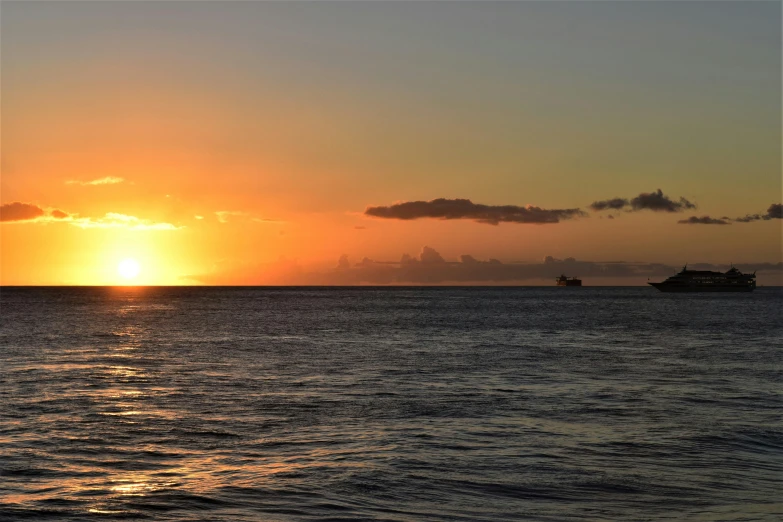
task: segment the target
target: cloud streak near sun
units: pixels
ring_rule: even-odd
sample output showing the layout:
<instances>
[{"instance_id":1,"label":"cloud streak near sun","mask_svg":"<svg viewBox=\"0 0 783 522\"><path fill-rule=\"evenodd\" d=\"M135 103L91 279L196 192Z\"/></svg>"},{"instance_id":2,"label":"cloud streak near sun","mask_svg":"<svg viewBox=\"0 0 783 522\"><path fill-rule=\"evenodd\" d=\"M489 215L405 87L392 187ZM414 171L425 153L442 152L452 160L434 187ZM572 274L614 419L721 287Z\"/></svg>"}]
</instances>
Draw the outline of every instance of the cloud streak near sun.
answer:
<instances>
[{"instance_id":1,"label":"cloud streak near sun","mask_svg":"<svg viewBox=\"0 0 783 522\"><path fill-rule=\"evenodd\" d=\"M243 220L247 220L258 223L280 223L280 221L274 219L254 217L252 214L242 211L216 211L215 214L219 223L224 224L236 219ZM196 219L204 219L200 216L196 216Z\"/></svg>"},{"instance_id":2,"label":"cloud streak near sun","mask_svg":"<svg viewBox=\"0 0 783 522\"><path fill-rule=\"evenodd\" d=\"M97 179L88 181L74 180L69 180L64 183L71 185L92 186L101 185L105 185L118 184L124 182L124 178L111 176L101 178Z\"/></svg>"},{"instance_id":3,"label":"cloud streak near sun","mask_svg":"<svg viewBox=\"0 0 783 522\"><path fill-rule=\"evenodd\" d=\"M122 228L130 230L176 230L182 228L166 222L156 222L152 220L139 218L134 216L110 212L105 214L101 217L81 217L77 214L70 214L57 208L45 209L35 204L19 202L13 202L0 206L0 222L7 223L49 223L54 222L65 223L85 229L90 228Z\"/></svg>"},{"instance_id":4,"label":"cloud streak near sun","mask_svg":"<svg viewBox=\"0 0 783 522\"><path fill-rule=\"evenodd\" d=\"M106 213L103 217L97 218L74 218L70 223L81 228L122 228L130 230L176 230L182 228L166 222L155 222L147 219L143 219L133 216L116 213Z\"/></svg>"}]
</instances>

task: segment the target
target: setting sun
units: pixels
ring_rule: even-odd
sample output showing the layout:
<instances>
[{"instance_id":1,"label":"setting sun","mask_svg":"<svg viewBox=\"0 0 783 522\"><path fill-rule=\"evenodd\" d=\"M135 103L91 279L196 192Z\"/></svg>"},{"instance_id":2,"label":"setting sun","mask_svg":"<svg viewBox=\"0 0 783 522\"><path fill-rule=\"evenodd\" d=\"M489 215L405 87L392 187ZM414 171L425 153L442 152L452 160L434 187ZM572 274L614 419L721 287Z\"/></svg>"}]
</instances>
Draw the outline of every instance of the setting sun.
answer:
<instances>
[{"instance_id":1,"label":"setting sun","mask_svg":"<svg viewBox=\"0 0 783 522\"><path fill-rule=\"evenodd\" d=\"M133 279L139 274L140 270L140 266L136 260L132 259L125 259L120 262L117 268L118 273L123 277L127 279Z\"/></svg>"}]
</instances>

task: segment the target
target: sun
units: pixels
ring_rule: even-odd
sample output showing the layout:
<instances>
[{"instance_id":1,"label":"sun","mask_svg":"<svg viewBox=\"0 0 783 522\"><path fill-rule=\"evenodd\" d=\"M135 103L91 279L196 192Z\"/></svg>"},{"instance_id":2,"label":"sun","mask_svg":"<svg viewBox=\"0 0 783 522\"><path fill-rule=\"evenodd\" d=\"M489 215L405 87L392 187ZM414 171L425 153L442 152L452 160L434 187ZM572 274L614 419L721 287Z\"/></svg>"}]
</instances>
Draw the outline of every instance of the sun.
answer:
<instances>
[{"instance_id":1,"label":"sun","mask_svg":"<svg viewBox=\"0 0 783 522\"><path fill-rule=\"evenodd\" d=\"M127 279L133 279L138 275L140 271L140 265L136 260L129 258L123 260L118 264L117 269L118 273L123 277Z\"/></svg>"}]
</instances>

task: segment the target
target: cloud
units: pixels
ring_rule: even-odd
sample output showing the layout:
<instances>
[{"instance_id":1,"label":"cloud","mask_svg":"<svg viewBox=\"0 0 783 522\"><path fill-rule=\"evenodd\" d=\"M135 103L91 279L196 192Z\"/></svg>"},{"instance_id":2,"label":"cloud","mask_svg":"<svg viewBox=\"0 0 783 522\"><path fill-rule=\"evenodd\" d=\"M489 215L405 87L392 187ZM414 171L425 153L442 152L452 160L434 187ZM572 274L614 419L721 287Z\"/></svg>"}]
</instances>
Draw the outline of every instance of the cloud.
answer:
<instances>
[{"instance_id":1,"label":"cloud","mask_svg":"<svg viewBox=\"0 0 783 522\"><path fill-rule=\"evenodd\" d=\"M130 230L176 230L184 227L178 227L170 223L162 222L157 222L128 215L116 213L106 213L103 217L97 218L84 217L82 218L74 218L69 221L72 225L82 228L124 228Z\"/></svg>"},{"instance_id":2,"label":"cloud","mask_svg":"<svg viewBox=\"0 0 783 522\"><path fill-rule=\"evenodd\" d=\"M661 192L661 188L656 191L651 193L641 193L630 201L632 209L636 211L646 209L654 211L671 212L679 212L688 209L695 209L697 206L681 196L679 202L675 202Z\"/></svg>"},{"instance_id":3,"label":"cloud","mask_svg":"<svg viewBox=\"0 0 783 522\"><path fill-rule=\"evenodd\" d=\"M349 259L347 255L342 255L339 259L337 265L337 269L340 270L346 270L350 269L350 264Z\"/></svg>"},{"instance_id":4,"label":"cloud","mask_svg":"<svg viewBox=\"0 0 783 522\"><path fill-rule=\"evenodd\" d=\"M623 208L629 205L629 200L621 198L613 198L613 199L598 201L594 201L590 206L591 210L598 211L609 209L618 210Z\"/></svg>"},{"instance_id":5,"label":"cloud","mask_svg":"<svg viewBox=\"0 0 783 522\"><path fill-rule=\"evenodd\" d=\"M247 216L247 214L243 212L239 211L216 211L215 214L217 218L220 223L228 223L230 217L235 216Z\"/></svg>"},{"instance_id":6,"label":"cloud","mask_svg":"<svg viewBox=\"0 0 783 522\"><path fill-rule=\"evenodd\" d=\"M247 220L260 223L281 223L281 221L265 218L253 217L250 213L242 211L216 211L215 214L219 222L225 224L232 220L232 218L239 218L243 220Z\"/></svg>"},{"instance_id":7,"label":"cloud","mask_svg":"<svg viewBox=\"0 0 783 522\"><path fill-rule=\"evenodd\" d=\"M743 223L761 220L764 219L764 216L757 214L752 215L748 214L748 215L734 219L735 222L739 222Z\"/></svg>"},{"instance_id":8,"label":"cloud","mask_svg":"<svg viewBox=\"0 0 783 522\"><path fill-rule=\"evenodd\" d=\"M723 218L712 218L706 215L699 217L695 216L691 216L690 218L678 221L679 224L697 224L720 225L730 225L731 223Z\"/></svg>"},{"instance_id":9,"label":"cloud","mask_svg":"<svg viewBox=\"0 0 783 522\"><path fill-rule=\"evenodd\" d=\"M11 203L0 206L0 222L30 221L42 217L45 213L43 209L34 204L18 202Z\"/></svg>"},{"instance_id":10,"label":"cloud","mask_svg":"<svg viewBox=\"0 0 783 522\"><path fill-rule=\"evenodd\" d=\"M75 184L83 186L105 185L121 183L125 181L124 178L117 177L111 176L106 177L88 181L72 180L66 181L66 184Z\"/></svg>"},{"instance_id":11,"label":"cloud","mask_svg":"<svg viewBox=\"0 0 783 522\"><path fill-rule=\"evenodd\" d=\"M425 218L431 218L447 220L456 219L469 219L480 223L496 225L502 222L542 224L557 223L562 219L568 219L587 215L581 210L576 208L572 209L544 209L530 205L523 207L512 205L490 205L476 204L468 199L451 199L439 198L429 201L416 201L396 203L390 206L366 207L364 214L368 216L387 219L410 220Z\"/></svg>"},{"instance_id":12,"label":"cloud","mask_svg":"<svg viewBox=\"0 0 783 522\"><path fill-rule=\"evenodd\" d=\"M428 264L441 264L446 262L441 255L434 249L428 246L424 246L420 254L419 258L421 263Z\"/></svg>"},{"instance_id":13,"label":"cloud","mask_svg":"<svg viewBox=\"0 0 783 522\"><path fill-rule=\"evenodd\" d=\"M766 214L765 219L783 219L783 204L778 204L772 203L768 209Z\"/></svg>"},{"instance_id":14,"label":"cloud","mask_svg":"<svg viewBox=\"0 0 783 522\"><path fill-rule=\"evenodd\" d=\"M674 201L664 194L660 188L656 191L649 193L641 193L637 196L629 200L624 198L614 198L606 200L595 201L590 205L590 209L594 211L611 210L620 210L629 206L631 211L650 210L660 212L680 212L689 209L693 209L697 208L695 204L683 197L679 197L679 201Z\"/></svg>"},{"instance_id":15,"label":"cloud","mask_svg":"<svg viewBox=\"0 0 783 522\"><path fill-rule=\"evenodd\" d=\"M748 214L748 215L734 219L735 222L739 222L743 223L756 221L764 219L770 219L765 216L763 216L759 214L754 214L752 215Z\"/></svg>"},{"instance_id":16,"label":"cloud","mask_svg":"<svg viewBox=\"0 0 783 522\"><path fill-rule=\"evenodd\" d=\"M50 214L56 219L65 219L71 216L67 213L58 209L53 209Z\"/></svg>"},{"instance_id":17,"label":"cloud","mask_svg":"<svg viewBox=\"0 0 783 522\"><path fill-rule=\"evenodd\" d=\"M745 216L734 219L735 222L750 222L762 220L783 219L783 204L777 204L773 203L768 208L766 214L748 214Z\"/></svg>"}]
</instances>

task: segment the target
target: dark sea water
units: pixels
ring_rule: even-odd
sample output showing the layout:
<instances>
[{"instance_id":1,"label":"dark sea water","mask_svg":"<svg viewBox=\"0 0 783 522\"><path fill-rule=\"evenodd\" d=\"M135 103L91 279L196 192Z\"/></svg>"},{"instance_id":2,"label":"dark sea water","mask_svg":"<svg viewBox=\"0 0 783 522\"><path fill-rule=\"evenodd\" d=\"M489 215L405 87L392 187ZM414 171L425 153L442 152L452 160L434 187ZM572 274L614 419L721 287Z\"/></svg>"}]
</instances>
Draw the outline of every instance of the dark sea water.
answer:
<instances>
[{"instance_id":1,"label":"dark sea water","mask_svg":"<svg viewBox=\"0 0 783 522\"><path fill-rule=\"evenodd\" d=\"M783 299L782 289L762 288L751 294L662 294L651 288L584 288L393 288L315 289L207 288L3 288L0 293L0 520L468 520L780 520L783 515L783 426L781 422Z\"/></svg>"}]
</instances>

